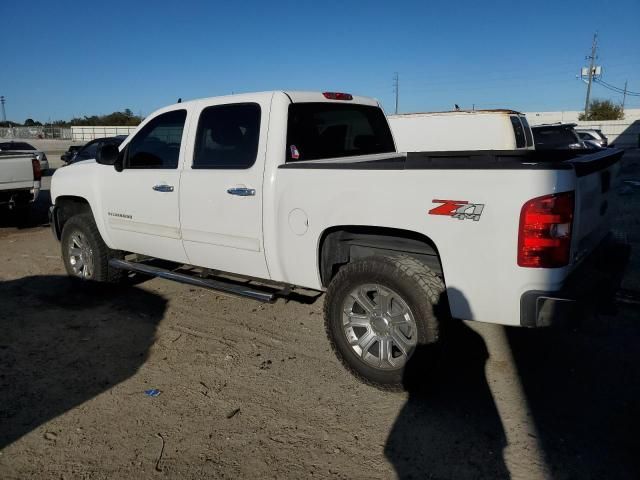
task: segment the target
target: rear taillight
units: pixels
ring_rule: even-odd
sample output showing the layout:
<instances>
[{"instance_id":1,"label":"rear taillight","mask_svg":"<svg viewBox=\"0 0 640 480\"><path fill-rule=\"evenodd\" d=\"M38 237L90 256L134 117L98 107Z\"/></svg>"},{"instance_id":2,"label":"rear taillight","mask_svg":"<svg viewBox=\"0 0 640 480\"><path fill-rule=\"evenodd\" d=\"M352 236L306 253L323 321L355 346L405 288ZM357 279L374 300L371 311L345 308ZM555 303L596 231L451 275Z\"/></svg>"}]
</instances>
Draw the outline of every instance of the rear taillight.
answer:
<instances>
[{"instance_id":1,"label":"rear taillight","mask_svg":"<svg viewBox=\"0 0 640 480\"><path fill-rule=\"evenodd\" d=\"M536 198L525 203L521 210L518 245L518 265L522 267L543 268L556 268L566 266L570 261L571 232L574 208L574 192L565 192Z\"/></svg>"},{"instance_id":2,"label":"rear taillight","mask_svg":"<svg viewBox=\"0 0 640 480\"><path fill-rule=\"evenodd\" d=\"M35 158L33 158L32 161L32 165L34 180L39 181L41 180L42 173L39 161Z\"/></svg>"},{"instance_id":3,"label":"rear taillight","mask_svg":"<svg viewBox=\"0 0 640 480\"><path fill-rule=\"evenodd\" d=\"M353 100L353 99L352 95L347 93L333 92L323 92L323 96L328 99L335 100Z\"/></svg>"}]
</instances>

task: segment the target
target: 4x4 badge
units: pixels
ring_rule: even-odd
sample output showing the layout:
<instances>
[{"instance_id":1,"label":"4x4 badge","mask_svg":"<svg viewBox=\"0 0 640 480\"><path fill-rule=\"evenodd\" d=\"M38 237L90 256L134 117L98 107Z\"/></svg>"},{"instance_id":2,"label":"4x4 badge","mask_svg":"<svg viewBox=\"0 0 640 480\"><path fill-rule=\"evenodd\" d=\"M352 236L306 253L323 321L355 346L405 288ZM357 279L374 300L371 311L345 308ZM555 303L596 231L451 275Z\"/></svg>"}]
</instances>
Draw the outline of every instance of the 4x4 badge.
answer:
<instances>
[{"instance_id":1,"label":"4x4 badge","mask_svg":"<svg viewBox=\"0 0 640 480\"><path fill-rule=\"evenodd\" d=\"M469 203L468 201L442 200L435 199L431 202L443 204L431 209L428 213L432 215L440 215L449 216L460 220L471 219L475 221L479 221L485 204L479 204Z\"/></svg>"}]
</instances>

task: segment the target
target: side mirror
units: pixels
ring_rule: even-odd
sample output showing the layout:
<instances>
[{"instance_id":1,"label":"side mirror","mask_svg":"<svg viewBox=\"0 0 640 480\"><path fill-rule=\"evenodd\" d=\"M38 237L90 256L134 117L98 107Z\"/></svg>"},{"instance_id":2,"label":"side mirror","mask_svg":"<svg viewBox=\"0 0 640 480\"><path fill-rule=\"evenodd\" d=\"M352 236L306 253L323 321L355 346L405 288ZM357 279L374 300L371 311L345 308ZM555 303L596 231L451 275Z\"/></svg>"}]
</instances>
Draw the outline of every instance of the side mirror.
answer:
<instances>
[{"instance_id":1,"label":"side mirror","mask_svg":"<svg viewBox=\"0 0 640 480\"><path fill-rule=\"evenodd\" d=\"M119 156L119 150L117 146L113 144L106 144L101 146L98 150L96 154L96 162L103 165L114 165L117 163Z\"/></svg>"}]
</instances>

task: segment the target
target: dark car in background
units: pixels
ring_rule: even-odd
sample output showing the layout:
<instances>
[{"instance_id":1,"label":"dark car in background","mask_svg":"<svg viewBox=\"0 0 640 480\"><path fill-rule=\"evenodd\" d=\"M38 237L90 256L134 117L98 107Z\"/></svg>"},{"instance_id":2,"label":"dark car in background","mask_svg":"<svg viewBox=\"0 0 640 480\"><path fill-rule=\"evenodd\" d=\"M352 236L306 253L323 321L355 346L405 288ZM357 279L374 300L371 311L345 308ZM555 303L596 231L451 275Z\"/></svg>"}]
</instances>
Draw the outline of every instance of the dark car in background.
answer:
<instances>
[{"instance_id":1,"label":"dark car in background","mask_svg":"<svg viewBox=\"0 0 640 480\"><path fill-rule=\"evenodd\" d=\"M531 127L534 138L535 148L537 150L575 149L583 149L588 148L579 137L575 129L576 124L572 123L558 123L556 124L544 124Z\"/></svg>"},{"instance_id":2,"label":"dark car in background","mask_svg":"<svg viewBox=\"0 0 640 480\"><path fill-rule=\"evenodd\" d=\"M69 163L74 157L77 153L84 145L71 145L66 152L61 155L61 160L65 163Z\"/></svg>"},{"instance_id":3,"label":"dark car in background","mask_svg":"<svg viewBox=\"0 0 640 480\"><path fill-rule=\"evenodd\" d=\"M125 135L119 135L117 136L94 139L78 149L72 157L67 160L65 160L67 164L75 163L81 161L91 159L95 159L97 151L104 145L111 144L118 146L122 143L127 136Z\"/></svg>"}]
</instances>

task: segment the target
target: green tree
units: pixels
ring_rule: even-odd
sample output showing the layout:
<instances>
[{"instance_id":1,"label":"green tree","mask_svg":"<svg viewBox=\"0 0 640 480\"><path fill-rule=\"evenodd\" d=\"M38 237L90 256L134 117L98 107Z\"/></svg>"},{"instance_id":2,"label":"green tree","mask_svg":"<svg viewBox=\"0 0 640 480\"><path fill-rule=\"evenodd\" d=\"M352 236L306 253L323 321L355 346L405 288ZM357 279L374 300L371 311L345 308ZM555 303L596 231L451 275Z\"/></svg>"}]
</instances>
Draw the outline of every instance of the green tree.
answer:
<instances>
[{"instance_id":1,"label":"green tree","mask_svg":"<svg viewBox=\"0 0 640 480\"><path fill-rule=\"evenodd\" d=\"M85 116L82 118L73 118L69 123L74 126L136 126L140 124L142 120L142 117L134 115L130 109L126 109L121 112L113 112L110 114L98 116L97 115L89 116Z\"/></svg>"},{"instance_id":2,"label":"green tree","mask_svg":"<svg viewBox=\"0 0 640 480\"><path fill-rule=\"evenodd\" d=\"M624 118L624 112L622 106L614 104L611 100L601 100L595 99L590 103L588 117L583 113L579 115L578 119L581 121L592 121L615 120L620 120Z\"/></svg>"}]
</instances>

